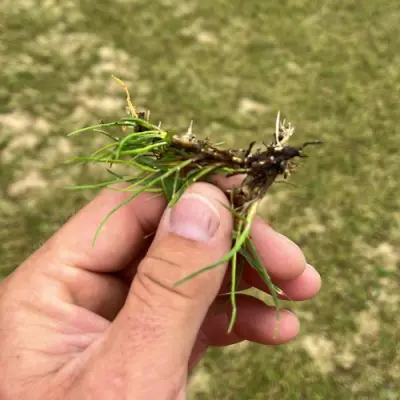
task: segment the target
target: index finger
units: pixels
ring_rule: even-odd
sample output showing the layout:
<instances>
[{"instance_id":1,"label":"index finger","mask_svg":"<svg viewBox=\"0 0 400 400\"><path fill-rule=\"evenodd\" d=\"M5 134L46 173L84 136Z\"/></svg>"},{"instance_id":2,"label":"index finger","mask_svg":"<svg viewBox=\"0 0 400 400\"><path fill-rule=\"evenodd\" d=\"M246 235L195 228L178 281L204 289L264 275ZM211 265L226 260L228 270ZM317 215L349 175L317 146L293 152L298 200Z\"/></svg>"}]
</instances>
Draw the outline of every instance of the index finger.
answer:
<instances>
[{"instance_id":1,"label":"index finger","mask_svg":"<svg viewBox=\"0 0 400 400\"><path fill-rule=\"evenodd\" d=\"M65 224L44 246L59 262L95 272L115 272L121 270L130 264L141 251L146 243L146 237L156 230L161 217L166 205L166 201L163 196L155 196L151 193L143 193L123 206L110 217L102 228L94 245L92 244L94 236L99 226L107 214L114 208L130 197L132 193L105 189L91 202L82 209Z\"/></svg>"}]
</instances>

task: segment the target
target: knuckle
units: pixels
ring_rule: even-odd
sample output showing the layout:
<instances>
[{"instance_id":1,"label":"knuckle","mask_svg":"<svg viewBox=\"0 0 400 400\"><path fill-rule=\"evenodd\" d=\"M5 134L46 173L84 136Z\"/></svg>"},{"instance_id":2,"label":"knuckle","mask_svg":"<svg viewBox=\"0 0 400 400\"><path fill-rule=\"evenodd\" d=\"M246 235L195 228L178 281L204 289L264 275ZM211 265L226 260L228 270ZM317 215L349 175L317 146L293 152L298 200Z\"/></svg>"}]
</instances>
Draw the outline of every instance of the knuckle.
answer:
<instances>
[{"instance_id":1,"label":"knuckle","mask_svg":"<svg viewBox=\"0 0 400 400\"><path fill-rule=\"evenodd\" d=\"M183 287L175 287L174 284L178 279L174 278L181 275L182 266L176 262L154 256L147 256L140 264L138 271L134 280L134 294L143 302L148 306L165 308L177 310L181 310L187 307L192 301L193 297L187 289Z\"/></svg>"}]
</instances>

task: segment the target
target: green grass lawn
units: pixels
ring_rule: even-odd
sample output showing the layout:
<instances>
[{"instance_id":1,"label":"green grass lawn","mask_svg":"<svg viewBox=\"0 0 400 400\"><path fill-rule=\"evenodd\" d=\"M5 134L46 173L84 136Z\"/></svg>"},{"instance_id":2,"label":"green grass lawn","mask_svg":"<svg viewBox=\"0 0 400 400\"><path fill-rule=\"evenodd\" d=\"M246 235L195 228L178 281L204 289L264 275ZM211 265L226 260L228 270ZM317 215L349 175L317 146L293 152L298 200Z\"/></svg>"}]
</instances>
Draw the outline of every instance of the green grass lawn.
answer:
<instances>
[{"instance_id":1,"label":"green grass lawn","mask_svg":"<svg viewBox=\"0 0 400 400\"><path fill-rule=\"evenodd\" d=\"M119 118L124 111L124 95L110 77L115 74L128 84L137 105L152 109L152 119L183 130L193 118L195 132L240 147L253 140L269 140L278 110L297 127L292 144L322 138L324 146L313 150L291 181L298 186L274 185L261 210L272 225L298 243L304 250L309 262L319 270L325 283L317 299L294 307L302 321L302 330L296 342L274 349L245 344L223 350L213 349L191 377L191 399L265 400L270 399L400 399L399 303L400 215L400 191L397 183L399 136L397 125L400 95L400 9L396 0L336 1L287 0L278 2L225 0L99 1L2 0L0 11L5 17L0 30L0 252L2 276L14 268L92 196L92 192L64 192L63 186L101 181L102 167L66 167L61 161L77 154L86 154L97 149L102 140L92 133L67 139L67 132L105 120Z\"/></svg>"}]
</instances>

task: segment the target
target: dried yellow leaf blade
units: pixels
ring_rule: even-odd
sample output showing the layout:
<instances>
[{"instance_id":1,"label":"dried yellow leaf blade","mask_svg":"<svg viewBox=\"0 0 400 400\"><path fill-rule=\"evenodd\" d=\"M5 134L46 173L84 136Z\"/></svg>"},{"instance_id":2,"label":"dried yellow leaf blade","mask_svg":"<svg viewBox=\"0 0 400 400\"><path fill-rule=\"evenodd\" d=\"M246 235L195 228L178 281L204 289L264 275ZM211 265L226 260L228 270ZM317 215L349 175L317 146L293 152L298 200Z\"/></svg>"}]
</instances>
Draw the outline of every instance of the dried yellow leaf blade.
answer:
<instances>
[{"instance_id":1,"label":"dried yellow leaf blade","mask_svg":"<svg viewBox=\"0 0 400 400\"><path fill-rule=\"evenodd\" d=\"M126 85L123 81L113 75L112 74L113 79L122 87L126 94L126 100L128 105L129 111L132 117L138 117L136 110L131 101L131 98L128 87Z\"/></svg>"}]
</instances>

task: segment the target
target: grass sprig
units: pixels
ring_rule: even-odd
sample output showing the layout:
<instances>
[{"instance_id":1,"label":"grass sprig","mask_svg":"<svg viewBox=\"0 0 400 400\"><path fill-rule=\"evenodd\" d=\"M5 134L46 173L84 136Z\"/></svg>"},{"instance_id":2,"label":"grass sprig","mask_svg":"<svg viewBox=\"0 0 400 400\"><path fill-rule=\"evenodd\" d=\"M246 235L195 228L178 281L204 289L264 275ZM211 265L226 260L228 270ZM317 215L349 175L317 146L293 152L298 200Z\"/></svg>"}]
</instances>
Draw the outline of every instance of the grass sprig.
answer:
<instances>
[{"instance_id":1,"label":"grass sprig","mask_svg":"<svg viewBox=\"0 0 400 400\"><path fill-rule=\"evenodd\" d=\"M296 157L304 157L303 148L316 142L307 142L299 148L291 147L286 144L295 129L291 125L281 121L278 113L272 144L266 145L265 150L252 151L254 143L250 143L248 149L222 149L220 143L199 139L192 132L192 122L187 131L182 134L162 129L161 124L155 125L149 121L149 112L138 112L132 103L128 88L122 81L114 77L125 92L129 116L113 122L103 123L79 129L69 134L71 136L91 131L99 133L110 139L111 143L105 145L88 156L74 158L72 162L108 164L108 171L114 178L100 183L69 187L68 189L98 189L106 187L132 193L125 200L108 212L98 227L93 239L93 246L106 221L122 207L144 192L162 193L173 207L190 185L200 180L211 181L212 175L217 173L228 176L239 174L247 174L240 187L227 191L231 211L235 222L231 249L219 260L198 270L176 282L175 287L224 263L229 263L231 271L231 281L229 297L232 307L232 313L228 331L232 331L237 315L236 294L239 289L242 275L246 263L257 272L266 285L279 312L279 295L283 292L273 283L264 266L251 239L250 230L260 202L268 189L280 174L285 178L295 170L292 159ZM131 173L126 176L111 170L114 165L130 168ZM125 188L114 188L117 183L128 183ZM120 128L119 133L110 133L106 130Z\"/></svg>"}]
</instances>

